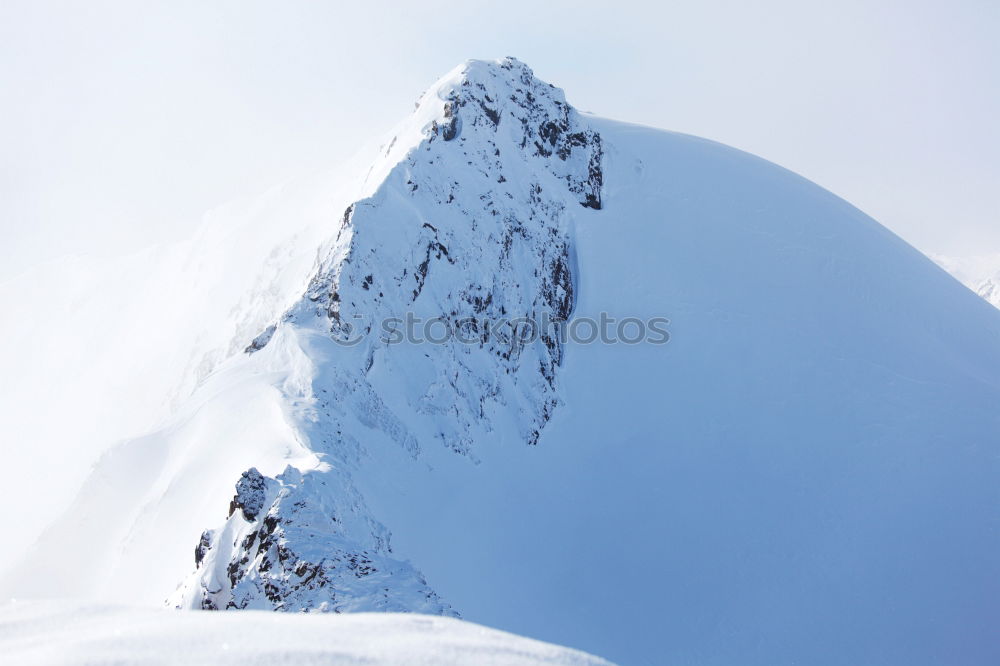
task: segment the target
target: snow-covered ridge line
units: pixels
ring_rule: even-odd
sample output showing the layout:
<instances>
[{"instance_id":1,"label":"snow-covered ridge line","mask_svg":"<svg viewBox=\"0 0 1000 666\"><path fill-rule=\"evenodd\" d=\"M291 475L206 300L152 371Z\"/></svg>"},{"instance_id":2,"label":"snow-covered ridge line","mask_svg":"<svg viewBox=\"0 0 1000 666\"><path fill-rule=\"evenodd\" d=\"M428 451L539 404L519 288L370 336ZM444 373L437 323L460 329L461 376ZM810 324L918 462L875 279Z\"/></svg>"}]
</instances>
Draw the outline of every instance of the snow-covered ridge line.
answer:
<instances>
[{"instance_id":1,"label":"snow-covered ridge line","mask_svg":"<svg viewBox=\"0 0 1000 666\"><path fill-rule=\"evenodd\" d=\"M301 301L248 345L248 354L266 354L271 341L309 339L307 356L318 361L300 420L307 446L330 464L302 475L290 468L277 478L265 478L255 469L243 474L266 490L265 514L232 512L224 527L204 532L198 544L197 570L172 599L179 606L210 609L268 607L278 610L405 610L452 613L411 565L392 559L388 532L369 515L347 472L352 455L374 427L415 457L427 446L442 445L475 461L477 443L495 437L534 444L559 403L557 376L562 359L562 341L546 332L533 344L521 340L514 322L500 329L479 329L476 318L567 319L574 305L571 220L578 211L601 209L601 135L586 126L559 90L536 79L527 66L511 58L495 62L470 61L425 93L409 125L401 130L407 141L390 140L384 164L411 141L414 127L422 137L384 176L381 185L368 197L347 207L333 242ZM479 346L410 346L388 350L373 324L406 313L466 327ZM325 513L316 509L346 497L351 501ZM343 520L348 512L365 518L351 524Z\"/></svg>"}]
</instances>

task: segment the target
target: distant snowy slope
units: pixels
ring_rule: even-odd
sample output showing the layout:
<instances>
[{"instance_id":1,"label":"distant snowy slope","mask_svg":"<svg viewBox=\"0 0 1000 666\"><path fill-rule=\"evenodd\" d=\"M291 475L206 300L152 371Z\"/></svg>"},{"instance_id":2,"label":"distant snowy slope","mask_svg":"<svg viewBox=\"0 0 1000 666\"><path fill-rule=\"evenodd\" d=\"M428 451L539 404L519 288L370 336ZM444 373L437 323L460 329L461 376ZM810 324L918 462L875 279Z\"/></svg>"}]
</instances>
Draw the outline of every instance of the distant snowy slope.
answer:
<instances>
[{"instance_id":1,"label":"distant snowy slope","mask_svg":"<svg viewBox=\"0 0 1000 666\"><path fill-rule=\"evenodd\" d=\"M610 663L581 652L452 619L408 614L365 614L314 616L288 616L251 612L237 616L228 614L213 615L75 603L6 602L0 606L0 648L5 664L63 666L91 664L113 664L124 666L152 664L177 665L202 664L245 666L305 666L313 664L331 666L394 666L401 664L436 666L475 664L485 666L602 666Z\"/></svg>"},{"instance_id":2,"label":"distant snowy slope","mask_svg":"<svg viewBox=\"0 0 1000 666\"><path fill-rule=\"evenodd\" d=\"M159 428L107 451L67 512L51 525L4 584L18 596L75 595L191 608L302 611L412 610L452 615L636 664L994 664L1000 662L994 622L1000 610L1000 314L886 229L837 197L781 167L710 141L581 115L520 62L467 62L431 87L373 164L363 195L328 216L319 260L284 308L247 337L247 351L221 360ZM571 314L574 320L669 317L670 344L606 344L546 338L522 341L510 323L545 312ZM446 320L471 335L471 343L391 344L378 337L380 321L407 313ZM475 315L510 320L496 331L467 323Z\"/></svg>"},{"instance_id":3,"label":"distant snowy slope","mask_svg":"<svg viewBox=\"0 0 1000 666\"><path fill-rule=\"evenodd\" d=\"M953 275L960 281L994 306L1000 308L1000 254L965 257L955 257L940 255L931 255L932 259Z\"/></svg>"}]
</instances>

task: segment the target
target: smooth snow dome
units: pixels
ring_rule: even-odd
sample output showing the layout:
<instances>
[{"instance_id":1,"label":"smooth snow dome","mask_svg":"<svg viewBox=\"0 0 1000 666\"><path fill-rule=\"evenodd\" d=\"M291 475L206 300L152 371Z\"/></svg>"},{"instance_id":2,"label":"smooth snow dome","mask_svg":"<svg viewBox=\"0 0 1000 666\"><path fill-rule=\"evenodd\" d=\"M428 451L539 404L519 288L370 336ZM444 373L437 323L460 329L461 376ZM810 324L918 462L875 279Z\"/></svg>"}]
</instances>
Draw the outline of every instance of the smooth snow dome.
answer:
<instances>
[{"instance_id":1,"label":"smooth snow dome","mask_svg":"<svg viewBox=\"0 0 1000 666\"><path fill-rule=\"evenodd\" d=\"M6 663L22 665L79 664L202 664L248 666L364 665L369 666L408 664L434 666L475 664L486 666L601 666L609 663L581 652L528 639L449 618L404 614L362 614L297 616L249 611L242 614L198 614L76 603L14 602L0 606L0 647Z\"/></svg>"},{"instance_id":2,"label":"smooth snow dome","mask_svg":"<svg viewBox=\"0 0 1000 666\"><path fill-rule=\"evenodd\" d=\"M605 209L579 218L575 236L581 283L576 315L670 316L672 340L667 346L569 345L562 377L565 402L535 449L486 445L475 468L430 449L428 467L404 463L384 449L363 478L376 513L393 532L397 548L418 563L435 589L471 619L585 649L623 663L788 664L998 663L1000 645L994 622L1000 612L1000 314L908 245L842 200L780 167L709 141L615 122L593 120L607 143Z\"/></svg>"},{"instance_id":3,"label":"smooth snow dome","mask_svg":"<svg viewBox=\"0 0 1000 666\"><path fill-rule=\"evenodd\" d=\"M273 477L290 464L310 476L343 480L343 493L330 489L330 505L349 514L343 532L371 525L372 547L385 548L385 531L400 578L418 569L429 587L466 620L586 651L623 664L1000 664L1000 455L1000 313L868 216L803 178L754 156L703 139L582 115L572 120L601 137L601 209L584 206L538 155L517 152L515 117L480 125L465 116L457 141L431 139L450 117L447 99L469 77L505 77L498 63L469 63L437 82L372 167L370 179L355 192L364 212L350 219L332 204L293 222L309 232L281 241L291 267L259 273L250 307L228 289L198 295L191 319L209 311L227 323L211 342L221 347L190 395L150 433L107 451L77 497L3 584L19 597L71 595L130 603L162 604L186 580L182 603L192 603L193 552L204 529L227 535L250 524L224 514L240 474L252 466ZM444 445L440 434L470 407L433 401L465 387L452 372L493 373L486 361L454 366L445 349L342 348L331 342L328 316L303 296L309 276L304 258L318 252L319 276L331 265L343 275L369 264L378 283L401 254L379 255L381 245L424 257L407 243L439 231L452 249L496 242L448 206L478 206L488 187L529 195L556 212L571 249L575 317L668 317L671 340L667 345L567 344L554 383L559 400L535 445L526 445L519 417L531 410L500 376L496 393L511 401L486 407L468 452ZM414 307L446 307L466 276L428 253L426 279ZM271 208L307 199L348 205L339 183L320 180L310 192L275 195ZM251 355L241 353L237 332L268 322L278 322L267 346ZM224 245L191 249L187 265L200 266L226 253ZM506 182L457 152L459 146L494 159ZM373 298L377 290L355 285L354 297ZM453 186L456 203L432 198ZM525 261L522 283L538 277ZM386 297L410 298L408 286ZM215 582L229 572L219 559ZM248 233L262 219L248 214Z\"/></svg>"}]
</instances>

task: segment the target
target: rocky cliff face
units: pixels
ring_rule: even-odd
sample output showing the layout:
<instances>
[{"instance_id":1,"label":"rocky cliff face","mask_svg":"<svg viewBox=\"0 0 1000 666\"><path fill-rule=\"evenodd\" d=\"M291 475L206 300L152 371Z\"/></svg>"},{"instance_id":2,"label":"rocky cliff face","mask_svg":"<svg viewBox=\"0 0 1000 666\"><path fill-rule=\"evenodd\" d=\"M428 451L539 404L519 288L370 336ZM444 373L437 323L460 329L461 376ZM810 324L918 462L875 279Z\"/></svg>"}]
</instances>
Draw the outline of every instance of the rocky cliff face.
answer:
<instances>
[{"instance_id":1,"label":"rocky cliff face","mask_svg":"<svg viewBox=\"0 0 1000 666\"><path fill-rule=\"evenodd\" d=\"M268 609L288 611L408 611L456 616L449 606L441 601L412 566L393 558L386 530L367 516L357 495L335 473L303 474L291 466L276 478L267 478L251 467L238 481L228 520L222 527L204 532L195 550L196 573L191 585L176 601L208 610L231 609Z\"/></svg>"},{"instance_id":2,"label":"rocky cliff face","mask_svg":"<svg viewBox=\"0 0 1000 666\"><path fill-rule=\"evenodd\" d=\"M567 319L573 305L573 253L570 225L572 207L600 208L602 146L600 136L585 126L558 89L538 81L524 64L508 58L500 63L471 63L458 77L424 97L420 106L440 106L438 117L426 128L425 139L395 167L383 187L372 197L348 208L342 220L338 243L316 275L301 306L289 315L297 326L321 326L344 343L362 335L360 364L348 369L352 380L372 374L373 366L385 352L385 321L410 315L419 320L414 333L421 339L442 337L445 331L461 333L442 344L395 347L394 355L411 366L433 357L437 377L421 377L407 386L422 411L435 415L441 441L458 452L470 452L476 437L490 432L490 410L500 409L520 420L521 435L532 444L557 403L554 379L562 355L555 325L532 336L529 322ZM503 408L513 401L522 403L521 416Z\"/></svg>"},{"instance_id":3,"label":"rocky cliff face","mask_svg":"<svg viewBox=\"0 0 1000 666\"><path fill-rule=\"evenodd\" d=\"M211 609L268 607L278 610L405 610L451 613L411 565L393 559L388 534L370 513L350 478L351 461L364 454L364 441L374 430L416 457L425 446L442 446L475 460L477 441L497 437L533 445L560 402L557 379L563 351L562 325L573 309L576 287L572 224L578 211L601 209L603 141L566 102L561 91L536 79L529 68L514 59L494 63L470 62L424 94L413 119L421 139L394 164L380 165L387 177L373 195L350 206L331 226L335 238L301 301L248 345L247 354L265 354L274 339L297 339L316 366L308 388L293 401L306 445L326 461L324 468L302 474L291 468L272 480L251 469L240 479L227 523L203 534L196 550L196 570L175 596L173 604ZM386 147L385 160L395 159L396 137Z\"/></svg>"}]
</instances>

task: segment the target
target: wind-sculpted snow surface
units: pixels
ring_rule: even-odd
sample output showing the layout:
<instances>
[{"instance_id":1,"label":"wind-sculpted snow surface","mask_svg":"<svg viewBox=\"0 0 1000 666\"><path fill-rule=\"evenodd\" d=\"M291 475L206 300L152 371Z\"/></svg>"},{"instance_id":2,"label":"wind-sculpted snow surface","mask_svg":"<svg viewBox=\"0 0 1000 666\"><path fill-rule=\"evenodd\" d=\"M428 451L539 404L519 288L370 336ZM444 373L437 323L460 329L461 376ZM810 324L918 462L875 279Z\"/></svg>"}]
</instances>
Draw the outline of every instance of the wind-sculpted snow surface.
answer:
<instances>
[{"instance_id":1,"label":"wind-sculpted snow surface","mask_svg":"<svg viewBox=\"0 0 1000 666\"><path fill-rule=\"evenodd\" d=\"M1000 617L1000 314L884 228L829 192L758 158L701 139L579 115L520 62L468 62L437 83L387 142L356 196L338 202L311 274L268 291L273 308L254 312L255 329L158 430L108 451L62 519L51 526L6 587L16 597L75 594L203 608L265 608L289 611L404 610L448 614L576 647L628 664L1000 664L995 618ZM518 323L547 315L582 321L669 318L669 344L587 344L572 337L522 337ZM386 337L384 323L409 316L463 332L432 343Z\"/></svg>"},{"instance_id":2,"label":"wind-sculpted snow surface","mask_svg":"<svg viewBox=\"0 0 1000 666\"><path fill-rule=\"evenodd\" d=\"M422 615L388 613L314 616L283 616L253 611L237 614L197 614L147 608L63 602L5 602L0 607L0 646L5 662L22 666L60 666L106 664L125 666L209 664L219 666L468 666L610 666L610 662L583 652L533 640L454 619Z\"/></svg>"}]
</instances>

